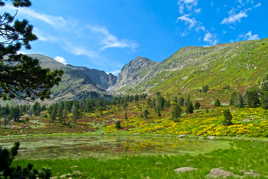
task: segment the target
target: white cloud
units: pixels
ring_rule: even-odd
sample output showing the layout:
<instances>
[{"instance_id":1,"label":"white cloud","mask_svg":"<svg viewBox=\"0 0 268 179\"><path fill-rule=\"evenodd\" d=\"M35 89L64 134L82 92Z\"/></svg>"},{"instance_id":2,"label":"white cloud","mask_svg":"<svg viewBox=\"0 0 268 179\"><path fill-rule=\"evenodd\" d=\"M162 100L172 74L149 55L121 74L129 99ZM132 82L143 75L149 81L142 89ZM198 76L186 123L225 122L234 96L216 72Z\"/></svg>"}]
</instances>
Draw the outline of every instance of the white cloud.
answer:
<instances>
[{"instance_id":1,"label":"white cloud","mask_svg":"<svg viewBox=\"0 0 268 179\"><path fill-rule=\"evenodd\" d=\"M68 64L65 58L63 57L58 56L54 58L56 61L65 65Z\"/></svg>"},{"instance_id":2,"label":"white cloud","mask_svg":"<svg viewBox=\"0 0 268 179\"><path fill-rule=\"evenodd\" d=\"M179 12L182 14L184 14L184 13L186 10L189 11L193 10L193 7L197 6L198 2L198 0L179 0L178 3L179 8Z\"/></svg>"},{"instance_id":3,"label":"white cloud","mask_svg":"<svg viewBox=\"0 0 268 179\"><path fill-rule=\"evenodd\" d=\"M102 44L101 50L104 50L110 48L126 48L135 49L139 46L138 45L136 42L128 41L130 40L120 39L111 33L109 31L106 27L96 26L92 26L88 25L87 28L94 32L98 33L102 35L101 46Z\"/></svg>"},{"instance_id":4,"label":"white cloud","mask_svg":"<svg viewBox=\"0 0 268 179\"><path fill-rule=\"evenodd\" d=\"M260 39L259 35L257 34L253 34L252 31L250 31L244 34L240 35L240 39L247 40L256 40Z\"/></svg>"},{"instance_id":5,"label":"white cloud","mask_svg":"<svg viewBox=\"0 0 268 179\"><path fill-rule=\"evenodd\" d=\"M9 5L8 5L4 7L8 10L16 11L17 9L19 13L20 14L31 17L32 18L39 20L52 26L56 28L64 26L68 23L67 22L64 17L58 16L54 16L41 13L40 13L28 8L17 8L13 6Z\"/></svg>"},{"instance_id":6,"label":"white cloud","mask_svg":"<svg viewBox=\"0 0 268 179\"><path fill-rule=\"evenodd\" d=\"M250 11L263 5L259 2L254 1L256 0L237 0L238 4L238 5L232 8L231 9L228 13L229 14L228 17L224 18L221 22L221 24L233 24L237 22L240 22L243 18L247 18Z\"/></svg>"},{"instance_id":7,"label":"white cloud","mask_svg":"<svg viewBox=\"0 0 268 179\"><path fill-rule=\"evenodd\" d=\"M238 22L240 22L242 18L244 18L248 17L247 13L242 11L236 14L233 14L228 17L224 18L221 23L222 24L230 24Z\"/></svg>"},{"instance_id":8,"label":"white cloud","mask_svg":"<svg viewBox=\"0 0 268 179\"><path fill-rule=\"evenodd\" d=\"M45 33L37 28L35 27L33 30L33 32L36 36L37 34L38 40L43 41L49 42L48 41L52 42L57 41L57 37L50 35L46 33Z\"/></svg>"},{"instance_id":9,"label":"white cloud","mask_svg":"<svg viewBox=\"0 0 268 179\"><path fill-rule=\"evenodd\" d=\"M99 56L95 51L89 50L83 47L73 47L70 52L75 55L86 56L90 58L97 58Z\"/></svg>"},{"instance_id":10,"label":"white cloud","mask_svg":"<svg viewBox=\"0 0 268 179\"><path fill-rule=\"evenodd\" d=\"M178 16L177 21L181 21L185 23L187 26L188 24L188 28L190 29L194 28L197 31L205 31L206 29L203 25L194 18L193 18L188 15L184 15L179 17Z\"/></svg>"},{"instance_id":11,"label":"white cloud","mask_svg":"<svg viewBox=\"0 0 268 179\"><path fill-rule=\"evenodd\" d=\"M178 16L178 20L185 22L189 27L190 28L192 28L197 25L197 23L196 19L188 17L190 16L188 15L184 15L179 17Z\"/></svg>"},{"instance_id":12,"label":"white cloud","mask_svg":"<svg viewBox=\"0 0 268 179\"><path fill-rule=\"evenodd\" d=\"M210 45L216 45L218 41L216 37L217 36L209 32L207 32L204 37L203 40L205 42L209 44Z\"/></svg>"}]
</instances>

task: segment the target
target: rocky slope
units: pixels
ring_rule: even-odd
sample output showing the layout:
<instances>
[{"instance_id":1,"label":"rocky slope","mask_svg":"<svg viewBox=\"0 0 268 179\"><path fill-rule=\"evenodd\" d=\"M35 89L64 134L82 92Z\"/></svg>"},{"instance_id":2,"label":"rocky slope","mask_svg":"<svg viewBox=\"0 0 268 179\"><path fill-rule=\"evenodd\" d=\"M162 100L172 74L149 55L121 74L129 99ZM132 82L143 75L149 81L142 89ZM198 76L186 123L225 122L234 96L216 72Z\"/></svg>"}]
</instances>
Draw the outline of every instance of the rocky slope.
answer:
<instances>
[{"instance_id":1,"label":"rocky slope","mask_svg":"<svg viewBox=\"0 0 268 179\"><path fill-rule=\"evenodd\" d=\"M135 59L131 61L127 64L123 66L120 73L116 84L110 88L109 87L109 91L115 92L120 89L126 87L126 88L133 85L137 85L140 81L143 81L147 74L147 71L157 64L158 63L154 62L147 58L143 57L136 57Z\"/></svg>"},{"instance_id":2,"label":"rocky slope","mask_svg":"<svg viewBox=\"0 0 268 179\"><path fill-rule=\"evenodd\" d=\"M103 71L98 70L94 69L90 69L85 67L80 67L69 65L64 65L60 63L49 57L37 54L32 54L28 55L39 60L42 67L53 69L60 69L64 71L64 75L61 83L57 86L53 88L53 95L51 99L54 101L61 100L65 100L78 99L88 97L95 97L101 95L106 95L106 89L115 84L117 79L117 77L111 74L107 74Z\"/></svg>"},{"instance_id":3,"label":"rocky slope","mask_svg":"<svg viewBox=\"0 0 268 179\"><path fill-rule=\"evenodd\" d=\"M242 90L250 86L256 86L258 83L268 71L268 39L262 39L264 40L246 41L234 43L219 45L211 47L189 47L181 49L161 63L147 63L150 65L137 65L135 60L131 62L123 68L115 88L110 89L115 93L120 93L131 94L145 92L153 93L159 91L168 94L183 92L188 92L192 90L200 89L202 86L207 85L212 89L222 89L227 86L229 86L233 89L237 89Z\"/></svg>"}]
</instances>

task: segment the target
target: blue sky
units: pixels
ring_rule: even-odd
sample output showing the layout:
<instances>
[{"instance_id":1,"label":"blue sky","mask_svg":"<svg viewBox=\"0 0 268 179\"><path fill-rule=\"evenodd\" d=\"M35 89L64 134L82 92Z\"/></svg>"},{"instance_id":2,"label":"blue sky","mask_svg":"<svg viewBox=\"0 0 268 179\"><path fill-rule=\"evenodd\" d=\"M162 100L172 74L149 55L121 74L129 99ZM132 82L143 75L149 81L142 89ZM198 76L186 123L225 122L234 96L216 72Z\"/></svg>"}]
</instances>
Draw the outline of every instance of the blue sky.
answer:
<instances>
[{"instance_id":1,"label":"blue sky","mask_svg":"<svg viewBox=\"0 0 268 179\"><path fill-rule=\"evenodd\" d=\"M267 37L268 23L265 19L268 7L267 1L263 0L78 0L74 1L68 0L32 0L33 5L29 8L20 9L18 18L26 18L36 27L34 31L40 39L32 44L32 51L22 51L29 53L40 53L51 57L63 63L94 68L115 73L119 71L123 65L138 56L144 56L156 61L162 61L176 51L185 46L209 46L221 43L226 43L243 40L253 40ZM10 5L5 7L12 12L14 10Z\"/></svg>"}]
</instances>

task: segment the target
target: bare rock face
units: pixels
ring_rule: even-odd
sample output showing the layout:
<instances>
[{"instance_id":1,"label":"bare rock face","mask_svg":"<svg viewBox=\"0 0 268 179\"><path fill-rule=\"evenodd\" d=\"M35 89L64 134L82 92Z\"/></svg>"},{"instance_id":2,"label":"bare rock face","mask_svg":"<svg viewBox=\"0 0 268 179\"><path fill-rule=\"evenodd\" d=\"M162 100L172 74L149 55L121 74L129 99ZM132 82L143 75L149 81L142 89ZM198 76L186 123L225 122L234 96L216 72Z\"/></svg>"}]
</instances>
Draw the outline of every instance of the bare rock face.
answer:
<instances>
[{"instance_id":1,"label":"bare rock face","mask_svg":"<svg viewBox=\"0 0 268 179\"><path fill-rule=\"evenodd\" d=\"M117 77L112 74L108 74L103 71L95 69L90 69L86 67L75 66L71 65L66 65L62 64L51 58L43 55L35 54L29 54L29 56L33 58L38 59L42 67L52 69L52 70L59 69L64 71L64 74L59 86L56 86L53 90L53 99L58 100L77 100L89 97L92 97L100 95L105 95L108 88L116 83Z\"/></svg>"},{"instance_id":2,"label":"bare rock face","mask_svg":"<svg viewBox=\"0 0 268 179\"><path fill-rule=\"evenodd\" d=\"M181 173L195 171L197 170L197 168L187 167L180 167L182 168L178 168L174 170L176 173Z\"/></svg>"},{"instance_id":3,"label":"bare rock face","mask_svg":"<svg viewBox=\"0 0 268 179\"><path fill-rule=\"evenodd\" d=\"M146 72L149 68L153 66L157 63L150 60L150 59L143 57L136 57L135 59L131 61L127 64L123 66L119 75L117 82L111 89L111 91L114 91L121 88L125 86L128 86L132 84L136 83L144 77L142 72Z\"/></svg>"}]
</instances>

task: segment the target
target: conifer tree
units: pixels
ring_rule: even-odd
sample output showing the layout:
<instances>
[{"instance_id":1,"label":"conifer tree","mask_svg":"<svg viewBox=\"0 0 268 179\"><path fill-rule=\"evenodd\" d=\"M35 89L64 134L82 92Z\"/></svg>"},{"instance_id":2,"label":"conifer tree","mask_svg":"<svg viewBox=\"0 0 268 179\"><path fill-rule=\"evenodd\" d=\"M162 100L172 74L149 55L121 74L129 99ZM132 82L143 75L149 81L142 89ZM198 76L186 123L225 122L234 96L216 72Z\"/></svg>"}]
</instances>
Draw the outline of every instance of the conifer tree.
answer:
<instances>
[{"instance_id":1,"label":"conifer tree","mask_svg":"<svg viewBox=\"0 0 268 179\"><path fill-rule=\"evenodd\" d=\"M210 86L206 85L202 87L202 92L207 93L209 91L209 87Z\"/></svg>"},{"instance_id":2,"label":"conifer tree","mask_svg":"<svg viewBox=\"0 0 268 179\"><path fill-rule=\"evenodd\" d=\"M259 95L259 91L258 90L254 88L251 88L247 90L245 96L245 101L248 106L248 107L252 108L256 108L257 107L260 105Z\"/></svg>"},{"instance_id":3,"label":"conifer tree","mask_svg":"<svg viewBox=\"0 0 268 179\"><path fill-rule=\"evenodd\" d=\"M194 106L194 109L198 110L199 108L200 110L201 104L198 102L196 102Z\"/></svg>"},{"instance_id":4,"label":"conifer tree","mask_svg":"<svg viewBox=\"0 0 268 179\"><path fill-rule=\"evenodd\" d=\"M188 101L187 104L186 109L186 113L191 114L194 112L194 107L191 101Z\"/></svg>"},{"instance_id":5,"label":"conifer tree","mask_svg":"<svg viewBox=\"0 0 268 179\"><path fill-rule=\"evenodd\" d=\"M79 119L80 117L80 112L78 108L78 105L77 104L73 104L72 108L73 120L75 121Z\"/></svg>"},{"instance_id":6,"label":"conifer tree","mask_svg":"<svg viewBox=\"0 0 268 179\"><path fill-rule=\"evenodd\" d=\"M233 106L241 108L244 107L244 100L241 94L237 92L233 92L231 96L230 103L230 105L234 105Z\"/></svg>"},{"instance_id":7,"label":"conifer tree","mask_svg":"<svg viewBox=\"0 0 268 179\"><path fill-rule=\"evenodd\" d=\"M263 80L261 84L261 105L263 109L268 109L268 73Z\"/></svg>"},{"instance_id":8,"label":"conifer tree","mask_svg":"<svg viewBox=\"0 0 268 179\"><path fill-rule=\"evenodd\" d=\"M217 107L221 106L221 103L219 99L216 99L214 103L214 106Z\"/></svg>"},{"instance_id":9,"label":"conifer tree","mask_svg":"<svg viewBox=\"0 0 268 179\"><path fill-rule=\"evenodd\" d=\"M19 54L19 50L23 47L26 49L31 49L30 42L37 40L37 36L33 32L33 26L29 24L27 20L20 20L16 19L16 15L17 14L13 15L6 11L5 6L6 1L10 1L12 6L17 8L22 7L27 7L31 6L30 0L0 0L0 6L2 14L0 14L0 69L1 67L0 76L0 90L1 88L0 98L5 99L13 98L26 99L34 99L39 98L44 99L49 97L51 93L51 88L60 82L63 72L58 70L53 72L48 69L44 69L40 67L39 61L28 56L27 55Z\"/></svg>"},{"instance_id":10,"label":"conifer tree","mask_svg":"<svg viewBox=\"0 0 268 179\"><path fill-rule=\"evenodd\" d=\"M182 110L178 104L174 104L176 105L173 105L171 114L172 116L172 120L177 121L177 119L181 116Z\"/></svg>"},{"instance_id":11,"label":"conifer tree","mask_svg":"<svg viewBox=\"0 0 268 179\"><path fill-rule=\"evenodd\" d=\"M149 117L149 112L146 108L143 112L143 116L144 120L147 120Z\"/></svg>"},{"instance_id":12,"label":"conifer tree","mask_svg":"<svg viewBox=\"0 0 268 179\"><path fill-rule=\"evenodd\" d=\"M224 117L223 125L232 125L232 115L229 109L226 110L225 109L223 113Z\"/></svg>"},{"instance_id":13,"label":"conifer tree","mask_svg":"<svg viewBox=\"0 0 268 179\"><path fill-rule=\"evenodd\" d=\"M184 106L185 105L185 101L183 97L181 97L178 99L178 103L180 106Z\"/></svg>"}]
</instances>

